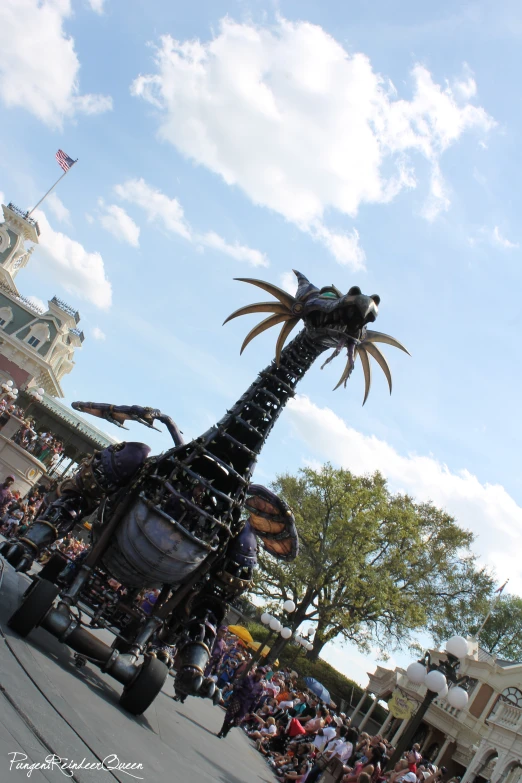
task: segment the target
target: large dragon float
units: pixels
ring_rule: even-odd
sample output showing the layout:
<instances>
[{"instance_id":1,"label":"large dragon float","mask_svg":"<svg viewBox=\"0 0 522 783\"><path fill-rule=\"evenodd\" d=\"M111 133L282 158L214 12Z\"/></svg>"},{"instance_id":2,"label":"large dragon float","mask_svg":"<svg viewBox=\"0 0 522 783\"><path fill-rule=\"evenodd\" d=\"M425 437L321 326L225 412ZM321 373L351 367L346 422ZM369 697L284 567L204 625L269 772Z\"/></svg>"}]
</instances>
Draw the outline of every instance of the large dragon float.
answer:
<instances>
[{"instance_id":1,"label":"large dragon float","mask_svg":"<svg viewBox=\"0 0 522 783\"><path fill-rule=\"evenodd\" d=\"M8 621L11 627L24 637L39 625L74 650L80 662L90 661L124 685L120 704L133 714L140 714L151 704L166 680L170 659L165 650L175 650L175 693L180 700L191 694L219 700L212 678L204 676L219 625L223 622L231 602L249 589L256 562L257 538L274 557L291 559L297 555L297 537L292 512L283 501L265 488L250 482L262 446L300 380L324 350L334 349L326 364L346 349L347 360L337 387L346 383L359 357L365 380L364 403L371 386L371 357L382 368L391 390L391 372L377 344L386 343L408 352L396 339L366 327L376 319L380 297L363 295L357 286L344 294L333 286L319 289L297 271L298 288L295 296L265 281L239 278L266 291L275 299L239 308L226 319L259 312L270 314L245 337L241 351L258 335L275 325L282 325L276 344L275 358L217 424L187 444L173 421L156 409L75 402L72 407L123 426L130 419L152 427L156 420L166 424L175 446L159 456L150 456L147 445L127 441L92 455L72 477L64 479L23 538L3 544L0 552L18 571L26 571L39 554L84 519L91 522L91 544L82 562L65 569L60 555L53 556L24 594L24 601ZM160 588L158 599L148 617L137 607L136 598L144 588ZM111 647L87 629L107 628L116 636ZM304 327L285 348L287 338L300 321ZM115 581L125 588L123 595L110 587Z\"/></svg>"}]
</instances>

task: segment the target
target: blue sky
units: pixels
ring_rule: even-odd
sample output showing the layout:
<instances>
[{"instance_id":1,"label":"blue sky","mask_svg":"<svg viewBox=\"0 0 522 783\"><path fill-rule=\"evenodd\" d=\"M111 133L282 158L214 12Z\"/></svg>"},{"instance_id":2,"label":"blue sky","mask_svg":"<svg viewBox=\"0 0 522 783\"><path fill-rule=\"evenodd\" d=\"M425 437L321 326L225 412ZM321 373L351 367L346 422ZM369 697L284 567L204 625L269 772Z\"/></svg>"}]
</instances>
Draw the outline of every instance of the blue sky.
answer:
<instances>
[{"instance_id":1,"label":"blue sky","mask_svg":"<svg viewBox=\"0 0 522 783\"><path fill-rule=\"evenodd\" d=\"M297 267L319 285L335 284L344 291L354 284L381 297L378 328L405 342L413 357L386 350L395 380L392 398L377 372L367 405L361 407L363 384L359 368L345 390L331 391L342 369L339 362L310 371L293 406L285 412L262 454L256 478L266 483L278 472L329 459L360 473L379 468L394 488L443 505L477 535L476 553L521 595L522 581L517 553L522 533L520 378L521 202L519 183L522 118L518 79L521 64L522 10L515 2L439 3L436 8L414 2L291 2L120 0L4 0L0 8L4 42L0 56L0 192L23 208L31 208L60 173L53 156L59 147L80 161L38 213L43 236L29 267L18 276L20 291L45 301L55 293L80 309L86 340L73 373L63 381L66 398L152 405L172 414L187 437L198 435L231 404L272 357L274 337L260 336L239 358L239 347L250 323L244 318L222 327L225 316L257 296L232 278L251 275L289 286L289 270ZM330 648L329 658L361 682L371 664L350 648ZM133 426L130 435L163 450L169 439Z\"/></svg>"}]
</instances>

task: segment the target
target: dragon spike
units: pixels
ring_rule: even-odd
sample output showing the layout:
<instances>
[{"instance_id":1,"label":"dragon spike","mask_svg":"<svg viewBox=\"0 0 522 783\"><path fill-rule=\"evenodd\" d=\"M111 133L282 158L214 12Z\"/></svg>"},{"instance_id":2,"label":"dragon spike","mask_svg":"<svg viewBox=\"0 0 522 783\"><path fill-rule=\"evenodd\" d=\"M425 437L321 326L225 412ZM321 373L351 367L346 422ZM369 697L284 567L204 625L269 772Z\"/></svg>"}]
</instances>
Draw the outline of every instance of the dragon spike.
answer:
<instances>
[{"instance_id":1,"label":"dragon spike","mask_svg":"<svg viewBox=\"0 0 522 783\"><path fill-rule=\"evenodd\" d=\"M364 374L365 380L365 393L362 405L364 406L369 394L371 386L371 381L372 375L370 362L368 356L364 347L361 343L357 347L356 351L360 356Z\"/></svg>"},{"instance_id":2,"label":"dragon spike","mask_svg":"<svg viewBox=\"0 0 522 783\"><path fill-rule=\"evenodd\" d=\"M246 314L266 312L276 314L288 314L288 308L284 305L273 301L271 302L263 302L257 303L240 308L227 317L223 325L235 318Z\"/></svg>"},{"instance_id":3,"label":"dragon spike","mask_svg":"<svg viewBox=\"0 0 522 783\"><path fill-rule=\"evenodd\" d=\"M379 332L371 330L367 330L363 340L363 342L372 342L370 343L380 342L388 344L401 350L409 355L411 355L407 349L397 340L389 335Z\"/></svg>"},{"instance_id":4,"label":"dragon spike","mask_svg":"<svg viewBox=\"0 0 522 783\"><path fill-rule=\"evenodd\" d=\"M240 354L242 354L249 342L264 331L280 323L292 319L290 314L283 315L277 314L276 315L272 315L262 321L248 333L241 347Z\"/></svg>"},{"instance_id":5,"label":"dragon spike","mask_svg":"<svg viewBox=\"0 0 522 783\"><path fill-rule=\"evenodd\" d=\"M392 377L390 369L386 359L380 350L373 343L369 342L363 343L363 346L367 353L369 353L375 360L378 363L385 375L389 386L390 394L392 393Z\"/></svg>"},{"instance_id":6,"label":"dragon spike","mask_svg":"<svg viewBox=\"0 0 522 783\"><path fill-rule=\"evenodd\" d=\"M333 390L337 390L344 382L345 385L353 369L354 365L350 357L349 357L346 364L343 372L337 384Z\"/></svg>"},{"instance_id":7,"label":"dragon spike","mask_svg":"<svg viewBox=\"0 0 522 783\"><path fill-rule=\"evenodd\" d=\"M278 367L280 363L281 353L285 342L288 336L300 320L299 318L292 318L286 322L281 329L276 345L275 359Z\"/></svg>"},{"instance_id":8,"label":"dragon spike","mask_svg":"<svg viewBox=\"0 0 522 783\"><path fill-rule=\"evenodd\" d=\"M314 292L319 292L319 289L309 281L305 275L294 269L293 271L297 278L298 284L298 288L296 294L296 300L302 300Z\"/></svg>"},{"instance_id":9,"label":"dragon spike","mask_svg":"<svg viewBox=\"0 0 522 783\"><path fill-rule=\"evenodd\" d=\"M295 298L280 288L272 284L257 279L245 278L235 278L235 280L249 283L263 289L280 301L284 306L285 304L290 312L295 302Z\"/></svg>"}]
</instances>

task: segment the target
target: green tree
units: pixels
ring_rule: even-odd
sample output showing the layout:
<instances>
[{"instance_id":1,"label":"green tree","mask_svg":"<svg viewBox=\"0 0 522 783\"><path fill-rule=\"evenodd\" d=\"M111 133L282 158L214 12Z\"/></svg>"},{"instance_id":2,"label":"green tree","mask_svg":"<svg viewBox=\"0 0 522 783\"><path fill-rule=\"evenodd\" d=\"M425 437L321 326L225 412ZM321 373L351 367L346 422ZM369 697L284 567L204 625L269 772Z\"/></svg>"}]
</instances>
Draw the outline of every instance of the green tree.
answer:
<instances>
[{"instance_id":1,"label":"green tree","mask_svg":"<svg viewBox=\"0 0 522 783\"><path fill-rule=\"evenodd\" d=\"M465 604L448 613L439 623L435 624L432 630L436 641L439 642L456 633L463 635L476 635L480 628L479 639L480 647L496 657L507 660L516 661L522 661L522 598L514 595L506 594L491 602L486 600L479 603L477 607L470 607ZM481 626L488 617L482 629Z\"/></svg>"},{"instance_id":2,"label":"green tree","mask_svg":"<svg viewBox=\"0 0 522 783\"><path fill-rule=\"evenodd\" d=\"M291 598L298 607L290 619L294 629L307 620L314 622L316 632L310 657L316 659L325 643L339 636L354 643L365 652L375 645L383 650L410 645L412 632L426 629L443 620L448 609L463 601L469 609L491 593L492 582L485 569L478 568L470 549L474 535L460 527L450 515L430 503L417 504L407 495L391 494L381 473L361 477L327 464L322 470L302 469L297 476L283 475L278 477L272 488L293 508L300 539L300 554L292 564L276 560L266 553L262 553L253 592L270 603Z\"/></svg>"}]
</instances>

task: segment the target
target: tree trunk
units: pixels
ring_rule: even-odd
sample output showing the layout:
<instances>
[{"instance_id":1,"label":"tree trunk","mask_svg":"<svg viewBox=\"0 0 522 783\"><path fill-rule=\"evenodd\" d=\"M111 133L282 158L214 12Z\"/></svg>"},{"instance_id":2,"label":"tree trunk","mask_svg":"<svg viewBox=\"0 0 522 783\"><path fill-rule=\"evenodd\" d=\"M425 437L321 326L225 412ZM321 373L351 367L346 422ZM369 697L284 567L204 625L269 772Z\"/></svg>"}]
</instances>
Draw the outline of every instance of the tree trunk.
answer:
<instances>
[{"instance_id":1,"label":"tree trunk","mask_svg":"<svg viewBox=\"0 0 522 783\"><path fill-rule=\"evenodd\" d=\"M316 661L319 657L322 650L327 641L322 638L321 630L318 628L314 637L313 642L313 649L307 652L306 656L309 660Z\"/></svg>"}]
</instances>

